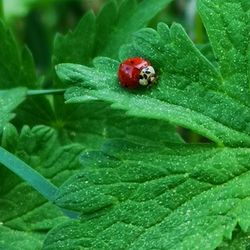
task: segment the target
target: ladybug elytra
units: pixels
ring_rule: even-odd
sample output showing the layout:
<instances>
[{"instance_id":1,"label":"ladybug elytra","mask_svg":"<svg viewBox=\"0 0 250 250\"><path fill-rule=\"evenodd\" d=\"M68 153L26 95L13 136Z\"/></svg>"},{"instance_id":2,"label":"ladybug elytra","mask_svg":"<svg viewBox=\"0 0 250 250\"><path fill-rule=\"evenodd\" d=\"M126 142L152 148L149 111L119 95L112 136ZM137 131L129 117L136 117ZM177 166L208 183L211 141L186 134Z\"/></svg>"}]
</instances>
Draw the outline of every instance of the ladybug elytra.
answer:
<instances>
[{"instance_id":1,"label":"ladybug elytra","mask_svg":"<svg viewBox=\"0 0 250 250\"><path fill-rule=\"evenodd\" d=\"M137 88L140 86L151 86L152 84L155 80L156 79L155 72L154 68L151 66L150 62L142 58L138 57L133 57L135 58L130 58L124 61L120 64L118 72L118 76L120 83L123 87L125 87L133 89Z\"/></svg>"}]
</instances>

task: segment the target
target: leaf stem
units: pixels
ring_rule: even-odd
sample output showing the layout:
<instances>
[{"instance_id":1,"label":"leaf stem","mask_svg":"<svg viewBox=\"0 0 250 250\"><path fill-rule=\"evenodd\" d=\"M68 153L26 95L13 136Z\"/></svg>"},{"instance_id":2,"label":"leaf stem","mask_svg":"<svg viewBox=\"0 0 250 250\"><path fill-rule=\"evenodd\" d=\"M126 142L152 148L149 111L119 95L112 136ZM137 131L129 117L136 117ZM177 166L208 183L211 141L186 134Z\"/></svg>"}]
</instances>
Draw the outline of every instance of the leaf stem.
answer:
<instances>
[{"instance_id":1,"label":"leaf stem","mask_svg":"<svg viewBox=\"0 0 250 250\"><path fill-rule=\"evenodd\" d=\"M32 168L24 162L6 150L4 148L0 147L0 163L1 163L17 175L40 193L47 199L50 201L53 201L56 193L58 188L51 183L45 178Z\"/></svg>"},{"instance_id":2,"label":"leaf stem","mask_svg":"<svg viewBox=\"0 0 250 250\"><path fill-rule=\"evenodd\" d=\"M202 21L198 13L196 13L195 20L195 42L198 43L202 43L206 42L204 40L204 29Z\"/></svg>"},{"instance_id":3,"label":"leaf stem","mask_svg":"<svg viewBox=\"0 0 250 250\"><path fill-rule=\"evenodd\" d=\"M50 90L28 90L27 93L28 96L41 95L48 95L61 94L65 94L63 93L67 90L65 89L52 89Z\"/></svg>"},{"instance_id":4,"label":"leaf stem","mask_svg":"<svg viewBox=\"0 0 250 250\"><path fill-rule=\"evenodd\" d=\"M6 150L4 148L0 147L0 163L2 164L26 182L35 189L41 194L48 200L52 202L54 201L58 188L41 175L36 171L24 162ZM75 219L79 217L79 213L65 209L61 208L61 209L65 215L71 218Z\"/></svg>"}]
</instances>

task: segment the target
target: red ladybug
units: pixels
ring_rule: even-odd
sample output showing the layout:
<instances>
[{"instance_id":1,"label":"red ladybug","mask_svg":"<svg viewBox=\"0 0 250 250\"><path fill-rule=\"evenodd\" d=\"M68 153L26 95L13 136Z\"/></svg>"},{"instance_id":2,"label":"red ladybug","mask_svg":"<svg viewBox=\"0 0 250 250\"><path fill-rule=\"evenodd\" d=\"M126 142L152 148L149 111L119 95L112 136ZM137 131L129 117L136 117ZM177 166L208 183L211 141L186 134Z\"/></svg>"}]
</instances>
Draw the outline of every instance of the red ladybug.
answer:
<instances>
[{"instance_id":1,"label":"red ladybug","mask_svg":"<svg viewBox=\"0 0 250 250\"><path fill-rule=\"evenodd\" d=\"M124 61L120 64L118 72L118 76L120 83L123 87L126 87L132 89L138 88L140 86L147 86L152 85L156 78L154 69L151 65L150 62L142 58L138 57L133 57L135 58L130 58Z\"/></svg>"}]
</instances>

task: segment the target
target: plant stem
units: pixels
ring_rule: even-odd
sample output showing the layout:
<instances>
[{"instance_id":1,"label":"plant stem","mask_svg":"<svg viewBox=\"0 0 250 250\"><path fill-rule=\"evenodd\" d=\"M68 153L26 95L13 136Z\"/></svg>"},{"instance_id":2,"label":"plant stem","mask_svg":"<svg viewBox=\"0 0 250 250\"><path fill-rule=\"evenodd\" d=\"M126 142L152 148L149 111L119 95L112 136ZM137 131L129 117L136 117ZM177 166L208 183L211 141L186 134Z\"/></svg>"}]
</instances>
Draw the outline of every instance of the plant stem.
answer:
<instances>
[{"instance_id":1,"label":"plant stem","mask_svg":"<svg viewBox=\"0 0 250 250\"><path fill-rule=\"evenodd\" d=\"M40 193L47 199L50 201L53 201L56 193L58 188L51 183L45 178L32 168L24 162L6 150L4 148L0 147L0 163L1 163L17 175Z\"/></svg>"},{"instance_id":2,"label":"plant stem","mask_svg":"<svg viewBox=\"0 0 250 250\"><path fill-rule=\"evenodd\" d=\"M204 33L203 24L201 19L199 15L198 16L198 12L195 17L195 41L196 43L200 43L201 44L205 42L204 39Z\"/></svg>"},{"instance_id":3,"label":"plant stem","mask_svg":"<svg viewBox=\"0 0 250 250\"><path fill-rule=\"evenodd\" d=\"M10 170L35 189L47 199L52 202L54 201L58 188L41 175L39 173L17 157L6 150L4 148L0 147L0 163L1 163ZM78 213L74 211L70 211L65 209L61 209L65 215L71 218L75 219L79 217Z\"/></svg>"},{"instance_id":4,"label":"plant stem","mask_svg":"<svg viewBox=\"0 0 250 250\"><path fill-rule=\"evenodd\" d=\"M41 95L52 95L57 94L61 95L59 94L65 94L63 93L67 90L65 89L52 89L50 90L28 90L27 93L28 96Z\"/></svg>"}]
</instances>

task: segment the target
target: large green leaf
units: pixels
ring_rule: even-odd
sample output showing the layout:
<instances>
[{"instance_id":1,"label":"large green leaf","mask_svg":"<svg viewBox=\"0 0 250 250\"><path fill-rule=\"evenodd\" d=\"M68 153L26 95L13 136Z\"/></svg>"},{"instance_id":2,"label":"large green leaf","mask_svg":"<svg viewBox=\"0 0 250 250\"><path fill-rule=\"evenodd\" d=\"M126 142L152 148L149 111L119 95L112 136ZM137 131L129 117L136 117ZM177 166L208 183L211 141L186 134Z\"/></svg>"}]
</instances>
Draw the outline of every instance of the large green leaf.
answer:
<instances>
[{"instance_id":1,"label":"large green leaf","mask_svg":"<svg viewBox=\"0 0 250 250\"><path fill-rule=\"evenodd\" d=\"M94 98L111 102L113 107L126 110L132 115L165 120L189 128L218 143L235 146L239 145L250 146L250 128L249 124L250 118L250 103L248 87L247 54L229 52L226 48L222 51L217 42L212 43L213 49L227 56L227 60L219 60L219 69L204 57L188 37L181 26L174 24L170 29L164 24L159 24L157 31L150 29L144 29L137 33L132 44L123 47L120 53L121 60L134 56L139 56L149 59L152 63L157 73L157 84L152 89L130 92L118 85L117 73L119 62L106 58L97 58L94 62L95 69L84 66L71 64L62 64L57 67L58 76L66 83L79 85L68 90L66 96L67 102L83 102L87 98ZM225 16L230 16L230 12L223 8L221 13L213 14L213 18L219 21L209 21L210 5L218 6L223 2L219 0L215 2L207 1L200 1L200 11L204 17L205 24L213 31L213 23L215 23L218 30L222 29L229 33L233 33L229 26L220 21ZM249 33L242 31L238 45L244 48L249 39ZM240 11L247 17L250 10L249 4L242 0L239 5L244 7L244 11L237 9L236 14ZM231 68L232 63L238 65L240 59L244 65ZM238 14L235 20L241 22L242 17ZM249 26L249 18L243 19ZM222 32L221 36L228 40L227 36ZM221 44L225 40L220 37ZM234 8L229 4L232 12ZM224 69L228 63L227 71Z\"/></svg>"},{"instance_id":2,"label":"large green leaf","mask_svg":"<svg viewBox=\"0 0 250 250\"><path fill-rule=\"evenodd\" d=\"M238 223L244 232L250 224L250 199L249 149L216 148L204 145L169 145L165 147L139 145L120 141L113 141L104 147L103 152L93 152L82 156L81 160L84 170L71 178L60 188L55 203L62 207L76 210L82 213L81 221L72 221L57 227L50 232L45 242L43 249L49 250L56 249L76 249L81 247L91 249L214 249L222 243L224 237L230 239L232 232Z\"/></svg>"},{"instance_id":3,"label":"large green leaf","mask_svg":"<svg viewBox=\"0 0 250 250\"><path fill-rule=\"evenodd\" d=\"M15 88L17 89L12 89L4 91L0 91L0 135L2 132L2 130L5 125L14 117L14 114L12 112L19 104L25 100L26 94L26 89L24 88Z\"/></svg>"},{"instance_id":4,"label":"large green leaf","mask_svg":"<svg viewBox=\"0 0 250 250\"><path fill-rule=\"evenodd\" d=\"M0 249L40 249L47 231L60 222L67 220L61 210L49 202L36 191L8 170L2 166L0 168L0 178L1 182L0 191ZM42 126L38 126L31 129L24 127L19 135L13 126L9 125L5 127L2 139L2 146L24 161L53 183L59 185L80 168L78 158L80 153L84 148L78 144L73 144L66 146L62 146L59 141L57 132L48 127Z\"/></svg>"}]
</instances>

